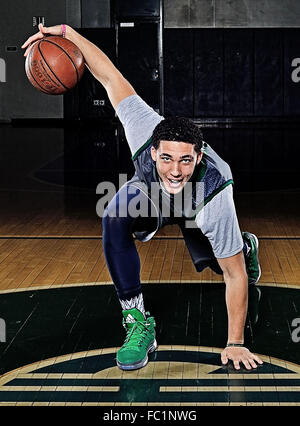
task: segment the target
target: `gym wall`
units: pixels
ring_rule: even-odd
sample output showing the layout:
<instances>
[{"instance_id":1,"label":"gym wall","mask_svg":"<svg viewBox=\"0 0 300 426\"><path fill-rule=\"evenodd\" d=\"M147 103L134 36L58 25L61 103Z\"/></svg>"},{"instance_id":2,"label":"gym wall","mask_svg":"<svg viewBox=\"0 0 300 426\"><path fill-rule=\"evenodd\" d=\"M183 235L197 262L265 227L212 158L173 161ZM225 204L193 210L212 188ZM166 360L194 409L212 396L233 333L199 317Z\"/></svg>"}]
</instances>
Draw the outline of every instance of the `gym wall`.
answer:
<instances>
[{"instance_id":1,"label":"gym wall","mask_svg":"<svg viewBox=\"0 0 300 426\"><path fill-rule=\"evenodd\" d=\"M165 22L165 28L269 28L300 27L300 2L297 0L164 0Z\"/></svg>"},{"instance_id":2,"label":"gym wall","mask_svg":"<svg viewBox=\"0 0 300 426\"><path fill-rule=\"evenodd\" d=\"M181 115L198 119L239 117L245 120L255 117L292 117L300 114L300 65L298 41L300 37L300 29L199 29L164 29L165 108L165 115Z\"/></svg>"},{"instance_id":3,"label":"gym wall","mask_svg":"<svg viewBox=\"0 0 300 426\"><path fill-rule=\"evenodd\" d=\"M24 51L21 46L26 39L37 30L38 23L44 21L46 25L52 25L66 20L66 13L65 2L60 0L52 0L51 2L44 0L32 0L24 2L23 0L1 0L0 25L0 58L5 62L6 72L6 77L5 82L0 82L0 121L10 121L11 119L44 118L59 118L63 117L63 100L62 96L55 97L46 95L39 92L31 86L26 76L24 66L25 62Z\"/></svg>"},{"instance_id":4,"label":"gym wall","mask_svg":"<svg viewBox=\"0 0 300 426\"><path fill-rule=\"evenodd\" d=\"M285 116L299 114L300 62L297 43L300 33L300 2L296 0L164 0L164 20L165 110L166 114L179 114L197 117L260 116ZM25 39L36 30L39 20L44 19L46 25L66 22L76 28L89 31L94 30L93 38L100 40L103 32L105 40L114 39L113 6L115 2L125 18L135 13L155 15L159 0L148 0L142 3L136 0L121 2L109 0L54 0L50 2L45 0L26 0L26 8L22 0L5 0L1 2L0 27L0 120L36 118L64 118L68 111L64 111L63 96L53 97L40 93L30 85L25 75L23 50L19 47ZM107 104L100 115L112 114ZM243 95L239 97L235 88L243 88ZM137 51L139 51L143 40L137 39ZM101 93L93 99L102 103ZM93 110L94 116L98 115L92 107L86 111Z\"/></svg>"},{"instance_id":5,"label":"gym wall","mask_svg":"<svg viewBox=\"0 0 300 426\"><path fill-rule=\"evenodd\" d=\"M255 117L283 117L300 115L299 97L300 93L300 55L298 45L300 34L300 2L296 0L164 0L164 65L165 73L165 115L182 115L199 119L214 118L242 117L246 120Z\"/></svg>"},{"instance_id":6,"label":"gym wall","mask_svg":"<svg viewBox=\"0 0 300 426\"><path fill-rule=\"evenodd\" d=\"M287 185L299 188L298 145L298 130L293 127L295 121L299 121L300 55L299 51L300 27L300 2L296 0L164 0L164 47L163 54L165 115L178 115L192 117L207 124L204 134L220 155L231 164L237 178L236 188L249 191L272 189L276 182L276 190ZM2 0L0 14L0 120L14 123L0 126L2 170L8 169L1 186L10 189L51 191L50 183L56 185L54 190L62 190L68 196L68 188L85 191L87 187L94 197L96 185L104 173L106 179L112 181L115 172L110 164L123 173L131 173L130 153L120 131L118 143L110 143L119 129L104 124L114 113L100 84L87 72L73 94L53 97L38 92L27 80L24 69L25 60L20 46L27 37L36 31L38 20L44 17L46 26L65 21L97 44L116 62L116 40L111 0L26 0L26 4L20 0ZM154 38L147 37L147 46L137 27L128 27L121 30L119 66L127 77L143 90L142 95L155 107L158 98L153 98L155 82L152 72L157 67ZM278 123L294 119L293 125L282 128L249 128L241 134L238 128L230 128L227 123L235 120L243 122L242 127L257 119ZM121 4L147 6L154 16L156 1L127 0ZM80 119L65 128L65 118L74 118L74 109ZM52 123L40 123L41 119L54 119ZM125 22L131 14L123 10ZM288 172L279 170L288 163ZM288 174L288 179L281 179L281 173ZM28 179L29 170L36 180ZM209 125L216 119L217 125Z\"/></svg>"}]
</instances>

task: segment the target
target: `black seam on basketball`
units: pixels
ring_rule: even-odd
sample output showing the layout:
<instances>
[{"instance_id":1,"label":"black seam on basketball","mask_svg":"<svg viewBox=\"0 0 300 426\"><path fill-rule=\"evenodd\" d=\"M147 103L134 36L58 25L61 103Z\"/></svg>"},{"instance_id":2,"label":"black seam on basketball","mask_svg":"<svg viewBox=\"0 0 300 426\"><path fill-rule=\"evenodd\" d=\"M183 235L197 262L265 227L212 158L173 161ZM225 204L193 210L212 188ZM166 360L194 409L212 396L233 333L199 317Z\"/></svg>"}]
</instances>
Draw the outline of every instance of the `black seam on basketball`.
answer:
<instances>
[{"instance_id":1,"label":"black seam on basketball","mask_svg":"<svg viewBox=\"0 0 300 426\"><path fill-rule=\"evenodd\" d=\"M33 71L32 73L31 65L32 65L31 61L28 61L28 69L33 79L40 88L43 93L48 94L50 93L46 91L39 83L34 76Z\"/></svg>"},{"instance_id":2,"label":"black seam on basketball","mask_svg":"<svg viewBox=\"0 0 300 426\"><path fill-rule=\"evenodd\" d=\"M42 40L40 41L47 42L53 44L61 49L69 58L73 66L76 73L77 79L77 84L79 80L79 76L77 67L72 58L68 53L67 51L63 49L60 45L54 42L47 39Z\"/></svg>"},{"instance_id":3,"label":"black seam on basketball","mask_svg":"<svg viewBox=\"0 0 300 426\"><path fill-rule=\"evenodd\" d=\"M63 83L57 76L53 71L47 62L40 48L40 45L41 41L38 45L38 49L42 58L46 64L49 69L55 77L57 80L61 85L62 86L67 90L69 90L69 88L63 84ZM48 73L47 74L52 81L54 82L54 80L52 80ZM43 67L45 71L46 72L47 72L44 67Z\"/></svg>"},{"instance_id":4,"label":"black seam on basketball","mask_svg":"<svg viewBox=\"0 0 300 426\"><path fill-rule=\"evenodd\" d=\"M67 51L63 49L60 45L54 42L47 39L43 39L45 40L41 40L38 47L41 54L42 56L42 53L40 49L40 45L42 41L45 42L52 44L58 47L59 48L67 55L71 62L73 66L76 73L77 81L78 84L79 80L79 76L77 67L72 58L68 53ZM49 68L51 69L50 66ZM51 71L53 72L52 69ZM54 72L53 74L55 75Z\"/></svg>"},{"instance_id":5,"label":"black seam on basketball","mask_svg":"<svg viewBox=\"0 0 300 426\"><path fill-rule=\"evenodd\" d=\"M41 62L41 66L42 66L45 72L49 78L57 88L58 86L58 82L65 88L66 89L68 89L56 76L52 71L48 64L46 63L44 58L44 62L45 62L49 69L57 79L58 81L59 82L55 81L54 78L53 80L44 66L43 62Z\"/></svg>"}]
</instances>

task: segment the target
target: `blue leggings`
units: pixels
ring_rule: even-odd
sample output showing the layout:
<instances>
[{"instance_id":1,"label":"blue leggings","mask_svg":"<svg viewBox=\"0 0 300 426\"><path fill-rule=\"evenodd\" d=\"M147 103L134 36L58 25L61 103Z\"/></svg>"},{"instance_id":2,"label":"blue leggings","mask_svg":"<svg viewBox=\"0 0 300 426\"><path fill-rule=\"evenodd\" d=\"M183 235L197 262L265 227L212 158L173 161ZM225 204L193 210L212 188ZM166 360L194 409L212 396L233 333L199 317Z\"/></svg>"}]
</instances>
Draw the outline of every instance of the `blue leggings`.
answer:
<instances>
[{"instance_id":1,"label":"blue leggings","mask_svg":"<svg viewBox=\"0 0 300 426\"><path fill-rule=\"evenodd\" d=\"M154 216L153 219L150 214L151 210L151 203L148 197L135 188L132 194L127 190L133 186L125 185L119 191L109 204L105 211L102 221L103 229L103 238L102 240L104 253L109 271L117 292L119 300L127 300L141 294L140 271L140 261L133 235L133 231L152 231L156 230L157 220ZM148 206L149 217L132 217L128 212L128 206L130 202L137 194L147 200ZM247 252L247 247L244 241L244 256ZM217 273L222 273L222 270L216 270ZM215 257L213 263L217 263Z\"/></svg>"},{"instance_id":2,"label":"blue leggings","mask_svg":"<svg viewBox=\"0 0 300 426\"><path fill-rule=\"evenodd\" d=\"M104 253L109 271L115 286L118 296L120 300L127 300L141 293L140 272L140 261L133 235L133 231L156 229L157 219L149 217L132 217L128 212L128 206L131 200L138 195L146 200L149 209L148 212L151 213L151 203L148 197L132 186L127 185L122 187L110 203L106 209L102 220L103 232L103 245ZM128 188L134 188L134 194L129 193Z\"/></svg>"}]
</instances>

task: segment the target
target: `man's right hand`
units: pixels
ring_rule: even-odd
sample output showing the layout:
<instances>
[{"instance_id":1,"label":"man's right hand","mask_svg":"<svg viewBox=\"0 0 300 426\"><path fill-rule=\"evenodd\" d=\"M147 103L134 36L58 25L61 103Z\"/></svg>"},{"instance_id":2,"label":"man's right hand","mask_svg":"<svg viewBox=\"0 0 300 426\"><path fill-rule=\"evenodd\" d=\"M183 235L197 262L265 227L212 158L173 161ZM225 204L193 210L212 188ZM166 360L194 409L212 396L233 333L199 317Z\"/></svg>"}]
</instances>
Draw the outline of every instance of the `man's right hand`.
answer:
<instances>
[{"instance_id":1,"label":"man's right hand","mask_svg":"<svg viewBox=\"0 0 300 426\"><path fill-rule=\"evenodd\" d=\"M63 26L59 25L48 27L44 27L40 22L39 27L39 32L35 34L34 34L27 39L21 47L24 48L22 49L27 48L24 54L25 58L28 55L35 42L43 38L47 35L62 35L62 27Z\"/></svg>"}]
</instances>

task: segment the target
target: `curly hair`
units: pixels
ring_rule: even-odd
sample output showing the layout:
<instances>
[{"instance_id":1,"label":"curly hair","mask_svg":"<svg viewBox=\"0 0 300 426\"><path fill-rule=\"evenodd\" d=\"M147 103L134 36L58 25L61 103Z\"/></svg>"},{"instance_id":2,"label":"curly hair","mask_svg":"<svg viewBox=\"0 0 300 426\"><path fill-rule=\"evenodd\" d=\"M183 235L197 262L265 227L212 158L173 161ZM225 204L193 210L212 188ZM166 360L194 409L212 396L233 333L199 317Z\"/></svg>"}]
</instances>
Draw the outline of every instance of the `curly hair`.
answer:
<instances>
[{"instance_id":1,"label":"curly hair","mask_svg":"<svg viewBox=\"0 0 300 426\"><path fill-rule=\"evenodd\" d=\"M194 150L195 148L196 153L200 153L202 148L203 136L202 132L199 127L190 119L182 117L170 117L161 121L155 128L152 135L152 144L155 149L158 149L161 140L172 141L179 141L195 145Z\"/></svg>"}]
</instances>

